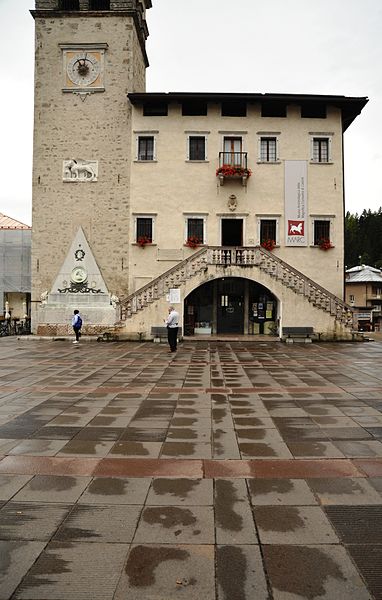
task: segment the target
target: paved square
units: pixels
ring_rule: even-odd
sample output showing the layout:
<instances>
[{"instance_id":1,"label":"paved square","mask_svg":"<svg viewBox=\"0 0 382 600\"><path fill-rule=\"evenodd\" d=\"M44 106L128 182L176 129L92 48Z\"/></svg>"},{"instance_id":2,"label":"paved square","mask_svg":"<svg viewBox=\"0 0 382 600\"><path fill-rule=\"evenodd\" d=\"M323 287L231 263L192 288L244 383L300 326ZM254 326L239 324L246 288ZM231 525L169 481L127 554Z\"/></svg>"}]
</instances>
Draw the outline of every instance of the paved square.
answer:
<instances>
[{"instance_id":1,"label":"paved square","mask_svg":"<svg viewBox=\"0 0 382 600\"><path fill-rule=\"evenodd\" d=\"M176 354L168 355L166 345L147 343L82 344L77 348L64 341L0 339L0 600L172 600L177 598L215 600L381 600L382 430L382 343L287 345L275 342L184 341Z\"/></svg>"}]
</instances>

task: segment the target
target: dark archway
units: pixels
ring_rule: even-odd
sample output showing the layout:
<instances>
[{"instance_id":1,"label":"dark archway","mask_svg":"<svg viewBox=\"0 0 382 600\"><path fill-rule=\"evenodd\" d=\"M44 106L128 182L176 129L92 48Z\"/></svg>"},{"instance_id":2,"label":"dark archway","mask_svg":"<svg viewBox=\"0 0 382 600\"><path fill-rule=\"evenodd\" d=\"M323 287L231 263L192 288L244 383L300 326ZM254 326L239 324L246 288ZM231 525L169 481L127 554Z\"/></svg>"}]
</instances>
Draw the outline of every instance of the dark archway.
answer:
<instances>
[{"instance_id":1,"label":"dark archway","mask_svg":"<svg viewBox=\"0 0 382 600\"><path fill-rule=\"evenodd\" d=\"M275 335L277 330L278 304L277 299L269 290L259 283L243 278L228 277L210 281L197 288L186 297L184 305L184 329L185 335L233 334L264 334Z\"/></svg>"}]
</instances>

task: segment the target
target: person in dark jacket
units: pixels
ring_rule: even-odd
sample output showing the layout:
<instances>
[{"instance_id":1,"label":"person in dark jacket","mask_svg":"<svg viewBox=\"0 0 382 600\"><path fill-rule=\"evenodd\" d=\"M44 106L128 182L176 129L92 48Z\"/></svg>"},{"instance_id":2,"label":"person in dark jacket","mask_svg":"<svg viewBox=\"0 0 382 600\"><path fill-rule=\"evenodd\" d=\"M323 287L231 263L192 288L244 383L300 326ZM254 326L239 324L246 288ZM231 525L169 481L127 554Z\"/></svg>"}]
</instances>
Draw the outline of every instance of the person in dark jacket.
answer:
<instances>
[{"instance_id":1,"label":"person in dark jacket","mask_svg":"<svg viewBox=\"0 0 382 600\"><path fill-rule=\"evenodd\" d=\"M72 321L72 326L75 334L75 338L76 338L73 342L73 344L78 344L81 333L82 323L82 319L80 315L79 310L75 309L73 314Z\"/></svg>"}]
</instances>

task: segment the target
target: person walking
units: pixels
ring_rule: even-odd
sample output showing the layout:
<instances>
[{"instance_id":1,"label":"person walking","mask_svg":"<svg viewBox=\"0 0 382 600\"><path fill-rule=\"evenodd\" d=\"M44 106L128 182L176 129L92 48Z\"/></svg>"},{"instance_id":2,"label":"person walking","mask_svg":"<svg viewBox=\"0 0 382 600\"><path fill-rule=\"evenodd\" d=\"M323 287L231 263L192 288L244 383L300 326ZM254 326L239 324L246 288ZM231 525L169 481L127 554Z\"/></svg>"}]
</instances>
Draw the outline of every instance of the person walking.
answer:
<instances>
[{"instance_id":1,"label":"person walking","mask_svg":"<svg viewBox=\"0 0 382 600\"><path fill-rule=\"evenodd\" d=\"M72 326L75 334L75 338L76 338L73 342L73 344L78 344L81 333L82 323L82 319L80 315L79 310L75 309L73 314L72 321Z\"/></svg>"},{"instance_id":2,"label":"person walking","mask_svg":"<svg viewBox=\"0 0 382 600\"><path fill-rule=\"evenodd\" d=\"M169 313L167 318L165 321L167 329L168 338L168 342L170 347L170 352L176 352L177 348L177 339L178 331L179 315L173 306L170 306L168 310Z\"/></svg>"}]
</instances>

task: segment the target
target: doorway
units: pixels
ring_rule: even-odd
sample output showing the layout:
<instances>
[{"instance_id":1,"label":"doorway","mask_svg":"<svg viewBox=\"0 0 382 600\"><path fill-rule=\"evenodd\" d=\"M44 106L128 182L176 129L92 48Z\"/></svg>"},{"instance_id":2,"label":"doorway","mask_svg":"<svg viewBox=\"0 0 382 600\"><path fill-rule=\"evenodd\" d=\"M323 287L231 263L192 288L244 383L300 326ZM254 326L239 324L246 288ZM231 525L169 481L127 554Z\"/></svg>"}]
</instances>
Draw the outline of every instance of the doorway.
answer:
<instances>
[{"instance_id":1,"label":"doorway","mask_svg":"<svg viewBox=\"0 0 382 600\"><path fill-rule=\"evenodd\" d=\"M243 219L236 219L228 218L221 220L221 245L226 246L239 247L243 245Z\"/></svg>"},{"instance_id":2,"label":"doorway","mask_svg":"<svg viewBox=\"0 0 382 600\"><path fill-rule=\"evenodd\" d=\"M227 278L218 280L217 309L217 333L238 334L243 334L244 330L244 280Z\"/></svg>"}]
</instances>

